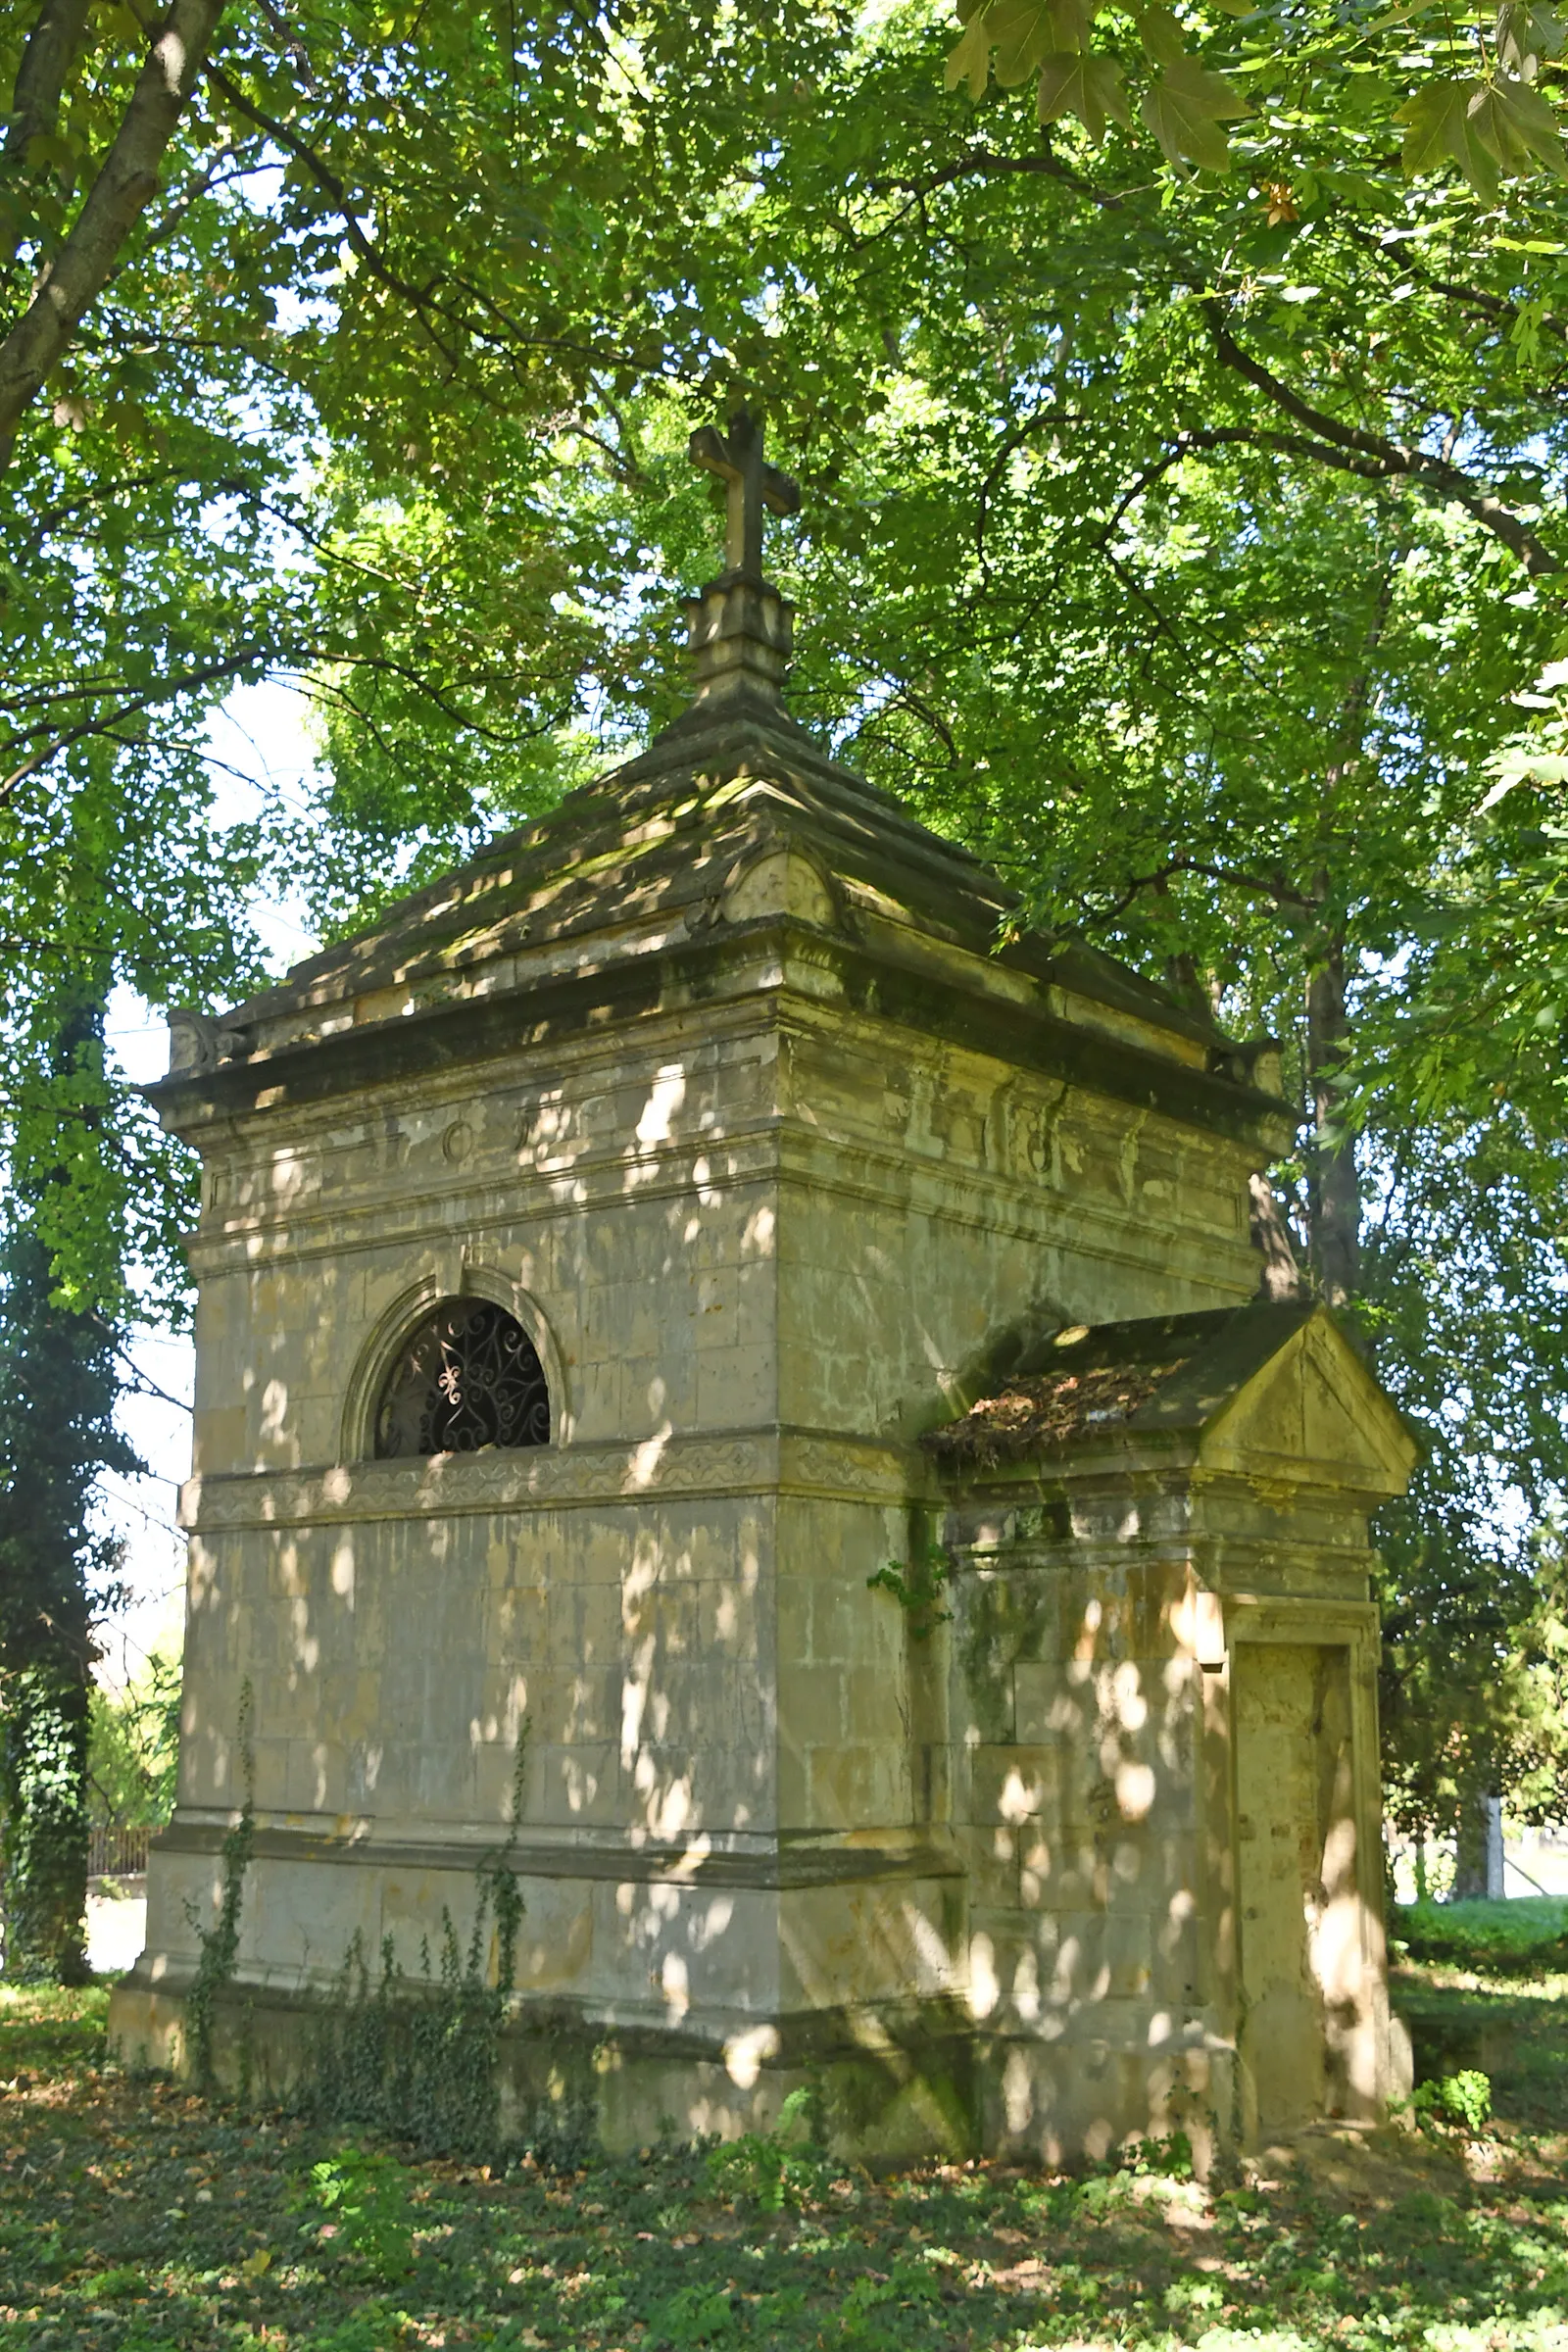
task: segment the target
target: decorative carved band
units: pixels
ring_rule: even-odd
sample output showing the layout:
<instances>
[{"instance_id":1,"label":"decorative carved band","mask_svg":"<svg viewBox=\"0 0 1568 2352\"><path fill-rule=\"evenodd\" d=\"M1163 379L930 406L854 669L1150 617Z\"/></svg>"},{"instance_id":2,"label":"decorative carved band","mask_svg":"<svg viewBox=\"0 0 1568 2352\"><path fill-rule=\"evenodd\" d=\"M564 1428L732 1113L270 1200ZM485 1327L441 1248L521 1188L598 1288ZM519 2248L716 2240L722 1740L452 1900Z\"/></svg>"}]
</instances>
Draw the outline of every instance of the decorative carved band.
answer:
<instances>
[{"instance_id":1,"label":"decorative carved band","mask_svg":"<svg viewBox=\"0 0 1568 2352\"><path fill-rule=\"evenodd\" d=\"M635 1445L577 1445L509 1453L370 1461L314 1471L278 1471L192 1478L180 1492L180 1525L203 1535L233 1529L629 1504L672 1498L722 1495L811 1494L897 1506L934 1494L930 1472L914 1448L838 1439L818 1433L772 1429L753 1433L657 1438Z\"/></svg>"}]
</instances>

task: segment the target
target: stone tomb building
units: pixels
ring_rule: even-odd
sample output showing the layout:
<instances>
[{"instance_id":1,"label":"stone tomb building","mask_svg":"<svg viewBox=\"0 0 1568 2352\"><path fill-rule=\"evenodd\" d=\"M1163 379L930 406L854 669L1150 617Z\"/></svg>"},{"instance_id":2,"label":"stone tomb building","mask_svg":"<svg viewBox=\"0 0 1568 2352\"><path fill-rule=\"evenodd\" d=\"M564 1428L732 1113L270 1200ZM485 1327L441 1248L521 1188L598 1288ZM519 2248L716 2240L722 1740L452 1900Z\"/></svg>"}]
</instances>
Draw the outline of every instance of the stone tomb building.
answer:
<instances>
[{"instance_id":1,"label":"stone tomb building","mask_svg":"<svg viewBox=\"0 0 1568 2352\"><path fill-rule=\"evenodd\" d=\"M1249 1182L1291 1132L1269 1062L1108 959L1019 931L997 875L824 755L782 706L790 612L760 575L760 502L789 503L743 418L696 453L733 477L728 567L694 606L695 702L649 751L225 1017L177 1020L160 1112L204 1159L184 1720L177 1811L151 1857L147 1950L113 1998L112 2032L125 2052L172 2060L240 1790L239 1720L249 1685L256 1829L221 2050L242 2029L262 2076L286 2080L357 1936L413 1967L448 1910L466 1935L480 1865L505 1838L519 1741L526 1759L511 1853L525 1900L504 2090L513 2117L566 2101L612 2145L761 2126L805 2082L835 2146L869 2157L999 2148L1055 2159L1181 2126L1202 2150L1324 2115L1375 2116L1400 2075L1385 1995L1369 1511L1403 1485L1413 1446L1331 1318L1301 1299L1260 1299Z\"/></svg>"}]
</instances>

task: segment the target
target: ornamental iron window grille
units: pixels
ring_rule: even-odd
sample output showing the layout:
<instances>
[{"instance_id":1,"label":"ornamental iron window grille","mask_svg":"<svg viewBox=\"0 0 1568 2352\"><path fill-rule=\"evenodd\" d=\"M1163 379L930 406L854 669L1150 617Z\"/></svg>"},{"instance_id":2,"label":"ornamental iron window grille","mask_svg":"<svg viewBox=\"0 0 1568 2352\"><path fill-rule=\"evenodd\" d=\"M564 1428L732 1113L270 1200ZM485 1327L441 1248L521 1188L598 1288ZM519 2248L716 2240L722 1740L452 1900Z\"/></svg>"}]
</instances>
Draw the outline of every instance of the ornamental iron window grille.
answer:
<instances>
[{"instance_id":1,"label":"ornamental iron window grille","mask_svg":"<svg viewBox=\"0 0 1568 2352\"><path fill-rule=\"evenodd\" d=\"M496 1303L481 1299L449 1298L427 1315L405 1345L383 1386L375 1418L374 1448L377 1458L534 1446L551 1442L549 1391L538 1354L516 1319Z\"/></svg>"}]
</instances>

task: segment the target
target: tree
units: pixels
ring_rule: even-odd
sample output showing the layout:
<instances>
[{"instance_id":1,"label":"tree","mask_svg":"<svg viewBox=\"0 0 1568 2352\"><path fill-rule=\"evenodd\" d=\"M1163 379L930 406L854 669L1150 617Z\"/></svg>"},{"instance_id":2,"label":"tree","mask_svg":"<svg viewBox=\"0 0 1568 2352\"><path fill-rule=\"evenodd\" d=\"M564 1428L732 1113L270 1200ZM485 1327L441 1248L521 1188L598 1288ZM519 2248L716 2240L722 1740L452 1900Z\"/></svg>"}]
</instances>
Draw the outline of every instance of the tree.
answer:
<instances>
[{"instance_id":1,"label":"tree","mask_svg":"<svg viewBox=\"0 0 1568 2352\"><path fill-rule=\"evenodd\" d=\"M1385 1286L1435 1201L1501 1100L1511 1106L1520 1220L1554 1214L1560 863L1549 844L1550 746L1485 807L1533 683L1561 651L1565 203L1549 141L1513 133L1527 56L1550 59L1554 19L1505 16L1456 123L1447 20L1189 18L1140 17L1142 118L1055 105L1122 23L1019 3L1006 75L1058 73L1042 131L1007 93L943 95L945 29L923 4L863 22L828 5L580 15L357 3L347 10L229 8L204 85L167 148L168 197L144 215L0 485L28 557L12 591L31 667L13 703L17 871L47 863L59 795L80 831L134 839L139 876L129 908L94 866L35 901L37 950L13 998L14 1035L40 1038L67 909L156 996L224 987L226 919L258 839L162 860L162 839L201 846L206 806L190 756L206 705L231 678L287 668L318 698L329 769L318 805L270 836L341 926L670 712L681 691L675 598L711 561L708 495L683 463L686 431L735 392L761 393L808 496L779 554L805 618L796 702L877 777L1008 870L1036 922L1095 939L1245 1027L1277 1029L1303 1122L1299 1160L1282 1173L1317 1281L1368 1321L1390 1383L1429 1412L1452 1360ZM1562 1389L1561 1328L1537 1316L1482 1383L1465 1428L1543 1511L1560 1480L1561 1437L1518 1403ZM1459 1234L1465 1284L1523 1300L1514 1238L1477 1218ZM1428 1529L1480 1544L1486 1503L1440 1447ZM1251 112L1172 111L1190 69L1245 90ZM181 889L200 952L174 952L145 919L160 888ZM116 488L133 465L149 474L150 534ZM1468 1044L1463 1007L1483 984L1497 1035ZM1388 127L1412 103L1412 178ZM1411 1567L1411 1618L1445 1639Z\"/></svg>"},{"instance_id":2,"label":"tree","mask_svg":"<svg viewBox=\"0 0 1568 2352\"><path fill-rule=\"evenodd\" d=\"M587 596L558 584L572 650L528 757L474 746L456 781L403 687L431 639L403 589L386 606L397 669L347 672L332 715L320 908L343 923L570 772L584 671L595 670L609 738L667 716L679 692L672 595L616 612L605 593L618 569L687 583L706 567L706 497L683 467L684 430L724 388L762 385L808 495L781 561L808 622L795 699L875 775L1006 867L1039 922L1089 936L1286 1044L1287 1083L1305 1110L1300 1161L1284 1172L1320 1288L1374 1326L1386 1376L1416 1411L1437 1412L1455 1358L1379 1287L1425 1211L1382 1172L1411 1161L1466 1199L1464 1135L1494 1098L1433 1108L1425 1088L1439 1004L1458 1009L1483 939L1500 942L1519 902L1477 842L1478 785L1560 628L1562 194L1548 177L1494 194L1483 166L1408 182L1389 157L1388 118L1408 96L1368 71L1425 43L1436 87L1449 72L1446 33L1305 20L1295 49L1259 28L1227 178L1152 170L1149 136L1030 130L1004 96L967 109L937 94L938 27L913 11L859 38L806 13L778 26L764 70L744 80L750 27L640 47L615 104L634 131L640 218L595 259L596 203L566 264L558 223L585 183L535 188L527 254L574 275L566 346L577 462L552 494L514 392L519 276L456 255L446 235L477 169L493 191L517 184L496 81L453 61L441 103L464 92L462 152L417 124L359 200L351 77L290 148L312 219L374 209L376 238L336 316L330 419L341 462L336 526L383 580L411 577L439 546L446 628L475 647L518 623L493 592L496 515L550 501ZM1401 1642L1422 1626L1435 1669L1453 1631L1412 1563L1474 1582L1491 1495L1442 1447L1408 1522L1390 1522L1390 1558L1411 1564ZM1466 1440L1548 1498L1562 1464L1561 1429L1517 1409L1526 1390L1561 1391L1562 1333L1537 1317L1465 1415ZM1466 1285L1516 1282L1514 1244L1479 1219L1459 1235ZM1556 1198L1549 1130L1533 1118L1512 1139L1530 1215ZM590 74L594 199L630 194ZM1525 1049L1537 1099L1561 1032L1548 1024ZM610 364L607 291L625 304L621 366ZM1362 1266L1366 1181L1377 1199L1371 1263ZM681 332L695 313L723 357Z\"/></svg>"},{"instance_id":3,"label":"tree","mask_svg":"<svg viewBox=\"0 0 1568 2352\"><path fill-rule=\"evenodd\" d=\"M92 1530L96 1478L106 1468L131 1473L140 1465L112 1423L118 1388L111 1339L97 1317L63 1306L52 1295L52 1256L37 1228L38 1198L66 1172L13 1167L10 1220L0 1272L0 1908L4 1916L6 1973L15 1979L43 1975L71 1982L83 1974L88 1818L84 1798L94 1615L112 1595L119 1564L118 1546ZM76 1062L101 1060L101 1017L90 1000L66 1011L56 1039L55 1071L68 1082Z\"/></svg>"},{"instance_id":4,"label":"tree","mask_svg":"<svg viewBox=\"0 0 1568 2352\"><path fill-rule=\"evenodd\" d=\"M1451 1828L1461 1780L1550 1808L1564 1797L1562 1722L1540 1697L1544 1553L1508 1537L1499 1492L1548 1514L1564 1484L1563 1368L1561 862L1545 812L1559 787L1556 742L1505 745L1541 659L1558 649L1563 418L1558 371L1545 355L1560 297L1560 193L1539 183L1488 218L1493 190L1402 187L1351 111L1272 101L1263 137L1238 136L1236 180L1153 185L1131 140L1031 139L991 101L962 144L909 105L898 61L884 50L839 128L832 309L874 298L914 380L875 466L858 466L849 551L881 588L827 632L861 658L839 691L868 761L1012 866L1044 921L1085 931L1179 985L1202 984L1229 1021L1280 1029L1305 1121L1298 1217L1325 1295L1353 1301L1392 1386L1434 1432L1433 1458L1410 1503L1388 1517L1391 1665L1455 1696L1446 1709L1389 1709L1396 1784ZM1441 1790L1418 1754L1425 1725L1444 1721L1448 1783ZM1371 1263L1358 1268L1364 1179L1378 1196ZM1418 1291L1412 1274L1439 1229L1443 1282ZM1505 1340L1453 1309L1500 1298ZM912 131L904 160L886 160L902 100Z\"/></svg>"},{"instance_id":5,"label":"tree","mask_svg":"<svg viewBox=\"0 0 1568 2352\"><path fill-rule=\"evenodd\" d=\"M93 1825L162 1828L169 1820L174 1806L182 1670L178 1658L154 1652L124 1690L112 1692L95 1686L89 1695L89 1735L85 1776L88 1809Z\"/></svg>"},{"instance_id":6,"label":"tree","mask_svg":"<svg viewBox=\"0 0 1568 2352\"><path fill-rule=\"evenodd\" d=\"M1223 16L1244 19L1216 40L1210 26L1184 26L1164 5L1133 11L1133 71L1144 83L1137 116L1171 167L1227 172L1233 160L1225 123L1274 106L1315 102L1345 131L1358 116L1386 149L1396 124L1403 127L1402 162L1407 172L1455 167L1483 202L1494 203L1504 176L1568 175L1568 159L1547 90L1536 85L1568 41L1568 27L1550 7L1506 4L1473 24L1418 2L1393 21L1387 14L1306 15L1283 22L1239 0L1218 0ZM963 34L947 61L946 81L981 99L992 74L1004 89L1036 78L1038 120L1043 126L1073 117L1091 142L1101 141L1109 119L1130 129L1134 120L1126 86L1127 16L1085 0L957 0ZM1368 84L1353 94L1344 76L1359 68ZM1213 70L1222 62L1237 78Z\"/></svg>"},{"instance_id":7,"label":"tree","mask_svg":"<svg viewBox=\"0 0 1568 2352\"><path fill-rule=\"evenodd\" d=\"M27 305L0 342L0 468L9 461L17 424L60 361L86 312L107 285L132 231L157 188L165 152L200 75L223 0L172 0L167 15L152 32L112 140L68 229L51 236L57 206L46 184L30 219L15 201L8 224L11 258L30 244L39 263ZM79 158L71 140L61 136L61 111L68 81L90 38L86 0L43 0L16 70L4 152L21 193L36 186L52 163L57 182L74 180Z\"/></svg>"}]
</instances>

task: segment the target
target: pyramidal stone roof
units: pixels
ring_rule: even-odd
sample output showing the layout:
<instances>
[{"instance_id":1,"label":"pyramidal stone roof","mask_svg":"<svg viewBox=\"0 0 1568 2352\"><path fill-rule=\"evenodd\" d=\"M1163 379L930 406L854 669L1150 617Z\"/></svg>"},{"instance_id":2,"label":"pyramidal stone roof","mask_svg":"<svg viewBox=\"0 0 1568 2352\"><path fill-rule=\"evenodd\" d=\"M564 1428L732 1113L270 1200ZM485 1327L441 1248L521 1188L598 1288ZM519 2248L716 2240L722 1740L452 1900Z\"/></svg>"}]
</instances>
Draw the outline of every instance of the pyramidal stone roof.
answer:
<instances>
[{"instance_id":1,"label":"pyramidal stone roof","mask_svg":"<svg viewBox=\"0 0 1568 2352\"><path fill-rule=\"evenodd\" d=\"M913 819L894 798L832 758L789 713L781 697L792 638L792 609L751 564L760 523L737 512L732 480L730 565L688 606L697 675L693 704L645 751L395 906L370 928L295 965L283 981L220 1016L172 1013L171 1073L152 1095L177 1124L204 1099L216 1108L324 1091L516 1044L570 994L594 993L631 1016L668 999L671 957L691 981L691 958L771 920L830 938L844 958L919 971L949 999L942 1015L972 1043L1281 1149L1282 1121L1269 1044L1248 1048L1103 954L1023 929L1011 932L1019 898L987 863ZM750 419L731 418L730 440L693 435L699 463L743 444ZM793 487L768 467L760 497L778 510ZM773 889L745 886L768 868ZM874 1004L874 984L849 990Z\"/></svg>"}]
</instances>

